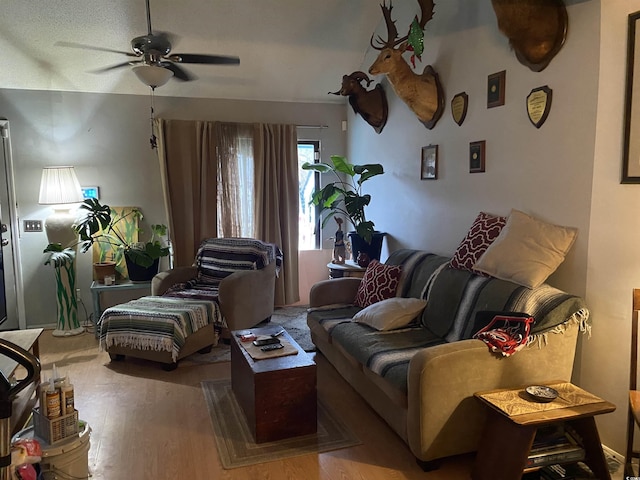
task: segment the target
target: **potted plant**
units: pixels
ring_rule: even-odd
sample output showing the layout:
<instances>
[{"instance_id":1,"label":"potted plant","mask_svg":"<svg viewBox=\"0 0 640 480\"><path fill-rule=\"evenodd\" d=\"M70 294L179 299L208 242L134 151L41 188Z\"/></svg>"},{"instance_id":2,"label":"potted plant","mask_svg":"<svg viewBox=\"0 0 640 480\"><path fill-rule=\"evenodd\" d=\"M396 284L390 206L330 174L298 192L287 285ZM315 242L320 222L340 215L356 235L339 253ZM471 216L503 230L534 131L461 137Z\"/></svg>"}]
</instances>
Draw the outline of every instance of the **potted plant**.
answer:
<instances>
[{"instance_id":1,"label":"potted plant","mask_svg":"<svg viewBox=\"0 0 640 480\"><path fill-rule=\"evenodd\" d=\"M129 240L130 236L126 230L133 228L134 223L125 223L125 232L116 226L130 217L139 220L143 218L141 211L135 208L122 213L116 213L107 205L102 205L97 199L86 199L79 207L84 214L80 220L74 225L74 230L79 234L79 243L82 253L86 252L96 243L111 246L115 251L115 264L121 256L125 259L131 281L149 281L157 272L160 258L169 255L169 248L163 245L159 239L167 235L167 225L160 224L151 226L152 237L146 242L134 242ZM44 250L58 256L71 254L72 248L63 249L59 244L51 244Z\"/></svg>"},{"instance_id":2,"label":"potted plant","mask_svg":"<svg viewBox=\"0 0 640 480\"><path fill-rule=\"evenodd\" d=\"M336 179L313 193L311 203L319 208L319 213L328 212L323 218L322 227L335 215L344 215L355 228L355 232L349 232L352 246L353 259L356 260L360 252L364 252L372 259L379 259L384 233L375 231L374 222L366 219L365 208L371 202L371 195L362 193L362 184L374 176L383 174L384 170L382 164L374 164L356 165L349 163L345 157L334 155L330 157L332 164L306 162L301 166L305 170L312 170L323 174L328 173L334 174Z\"/></svg>"}]
</instances>

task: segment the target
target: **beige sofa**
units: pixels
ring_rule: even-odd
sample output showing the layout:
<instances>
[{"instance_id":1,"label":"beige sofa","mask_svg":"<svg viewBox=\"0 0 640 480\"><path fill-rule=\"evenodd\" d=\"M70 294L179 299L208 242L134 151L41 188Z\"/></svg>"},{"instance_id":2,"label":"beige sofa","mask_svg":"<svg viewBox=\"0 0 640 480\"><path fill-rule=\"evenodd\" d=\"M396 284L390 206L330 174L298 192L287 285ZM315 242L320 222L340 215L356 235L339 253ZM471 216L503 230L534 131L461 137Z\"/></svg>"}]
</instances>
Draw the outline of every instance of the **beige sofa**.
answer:
<instances>
[{"instance_id":1,"label":"beige sofa","mask_svg":"<svg viewBox=\"0 0 640 480\"><path fill-rule=\"evenodd\" d=\"M588 330L588 312L581 298L566 294L545 284L533 290L500 280L450 268L446 258L415 250L401 250L392 254L385 264L404 265L397 296L429 299L415 326L381 333L366 325L351 321L351 317L361 309L353 304L361 279L345 278L322 281L311 287L308 320L312 338L318 349L351 385L408 445L425 470L436 467L439 458L476 451L485 416L483 408L473 396L475 392L571 379L578 332ZM528 345L509 357L490 352L488 346L480 340L472 339L469 331L479 311L517 311L527 313L536 319ZM394 359L386 367L379 364L384 354ZM394 351L399 344L408 349ZM413 338L419 338L414 345L410 344Z\"/></svg>"}]
</instances>

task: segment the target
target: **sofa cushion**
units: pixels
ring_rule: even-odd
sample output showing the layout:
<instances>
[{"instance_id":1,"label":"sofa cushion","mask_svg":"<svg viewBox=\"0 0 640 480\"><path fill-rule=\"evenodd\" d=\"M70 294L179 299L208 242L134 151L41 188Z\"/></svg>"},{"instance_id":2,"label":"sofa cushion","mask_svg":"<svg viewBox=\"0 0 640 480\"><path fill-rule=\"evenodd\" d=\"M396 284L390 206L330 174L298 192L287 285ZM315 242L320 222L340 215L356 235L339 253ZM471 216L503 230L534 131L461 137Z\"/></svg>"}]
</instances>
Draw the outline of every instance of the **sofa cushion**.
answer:
<instances>
[{"instance_id":1,"label":"sofa cushion","mask_svg":"<svg viewBox=\"0 0 640 480\"><path fill-rule=\"evenodd\" d=\"M462 241L457 248L450 263L452 268L473 271L473 268L477 261L491 244L496 239L506 223L507 219L506 217L492 215L484 212L480 212L474 221L471 227Z\"/></svg>"},{"instance_id":2,"label":"sofa cushion","mask_svg":"<svg viewBox=\"0 0 640 480\"><path fill-rule=\"evenodd\" d=\"M356 294L355 305L359 306L363 308L380 301L395 296L402 268L397 266L383 264L374 259L370 263L365 272Z\"/></svg>"},{"instance_id":3,"label":"sofa cushion","mask_svg":"<svg viewBox=\"0 0 640 480\"><path fill-rule=\"evenodd\" d=\"M353 316L353 320L360 323L363 323L379 331L386 331L404 327L413 322L416 318L424 309L427 302L424 300L413 298L392 297L373 304L361 310Z\"/></svg>"},{"instance_id":4,"label":"sofa cushion","mask_svg":"<svg viewBox=\"0 0 640 480\"><path fill-rule=\"evenodd\" d=\"M379 332L366 325L354 322L345 322L335 326L332 332L332 342L338 344L356 360L373 372L379 375L396 388L405 393L407 392L407 375L409 363L414 354L427 347L444 343L442 339L438 338L426 329L416 326L385 332Z\"/></svg>"},{"instance_id":5,"label":"sofa cushion","mask_svg":"<svg viewBox=\"0 0 640 480\"><path fill-rule=\"evenodd\" d=\"M541 285L560 265L574 242L577 235L577 229L573 228L554 225L532 217L517 210L512 210L505 226L498 237L487 249L475 265L475 269L498 278L515 282L530 288L534 288Z\"/></svg>"},{"instance_id":6,"label":"sofa cushion","mask_svg":"<svg viewBox=\"0 0 640 480\"><path fill-rule=\"evenodd\" d=\"M544 284L532 290L515 283L491 277L485 277L466 271L447 268L439 272L429 292L428 302L422 317L423 325L437 336L451 342L471 337L477 330L475 326L476 315L481 311L523 312L533 317L536 322L531 332L532 336L542 334L558 327L573 317L583 319L589 316L583 299Z\"/></svg>"},{"instance_id":7,"label":"sofa cushion","mask_svg":"<svg viewBox=\"0 0 640 480\"><path fill-rule=\"evenodd\" d=\"M389 265L397 265L402 266L402 272L398 288L397 295L403 297L410 297L423 299L427 299L431 287L435 278L437 278L439 272L448 266L450 258L429 253L423 251L408 249L401 249L392 252L385 263ZM424 323L424 310L418 322Z\"/></svg>"}]
</instances>

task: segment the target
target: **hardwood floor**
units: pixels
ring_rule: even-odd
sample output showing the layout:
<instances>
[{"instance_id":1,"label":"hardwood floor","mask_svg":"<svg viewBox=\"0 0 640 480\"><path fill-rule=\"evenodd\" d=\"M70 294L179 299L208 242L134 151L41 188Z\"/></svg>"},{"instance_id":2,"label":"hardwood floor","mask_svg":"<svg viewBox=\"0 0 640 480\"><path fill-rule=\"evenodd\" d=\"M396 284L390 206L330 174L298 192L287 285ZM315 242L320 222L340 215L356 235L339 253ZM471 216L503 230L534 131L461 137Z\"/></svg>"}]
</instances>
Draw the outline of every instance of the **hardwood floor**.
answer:
<instances>
[{"instance_id":1,"label":"hardwood floor","mask_svg":"<svg viewBox=\"0 0 640 480\"><path fill-rule=\"evenodd\" d=\"M157 363L133 359L111 363L107 354L99 351L97 342L90 333L66 338L51 337L51 331L44 331L40 341L41 362L44 376L50 375L54 362L62 374L68 374L75 388L75 402L81 418L87 421L92 430L89 457L89 467L94 480L164 479L283 480L334 480L392 480L407 479L446 480L469 479L473 455L446 460L438 471L424 473L416 463L408 448L364 402L321 355L317 355L319 396L343 413L342 418L362 440L362 445L321 454L310 455L225 471L220 464L200 381L207 379L230 378L230 363L204 364L183 360L174 372L164 372Z\"/></svg>"}]
</instances>

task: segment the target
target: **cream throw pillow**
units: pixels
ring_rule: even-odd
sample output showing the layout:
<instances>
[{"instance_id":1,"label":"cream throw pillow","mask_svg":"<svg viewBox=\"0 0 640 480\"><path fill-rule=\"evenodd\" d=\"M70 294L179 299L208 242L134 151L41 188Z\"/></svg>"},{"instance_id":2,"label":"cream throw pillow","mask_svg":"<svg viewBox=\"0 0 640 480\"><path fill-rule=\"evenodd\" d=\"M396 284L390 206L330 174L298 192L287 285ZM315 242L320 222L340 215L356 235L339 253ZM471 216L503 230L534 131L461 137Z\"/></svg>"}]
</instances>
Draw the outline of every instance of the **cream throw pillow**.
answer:
<instances>
[{"instance_id":1,"label":"cream throw pillow","mask_svg":"<svg viewBox=\"0 0 640 480\"><path fill-rule=\"evenodd\" d=\"M530 288L534 288L542 284L557 268L563 261L567 253L573 244L577 235L577 228L557 226L534 218L520 211L513 209L504 228L475 265L475 269L500 279L511 281Z\"/></svg>"},{"instance_id":2,"label":"cream throw pillow","mask_svg":"<svg viewBox=\"0 0 640 480\"><path fill-rule=\"evenodd\" d=\"M423 311L427 304L426 300L414 298L393 297L375 303L359 311L353 318L354 321L366 324L377 330L382 331L397 329L408 325Z\"/></svg>"}]
</instances>

